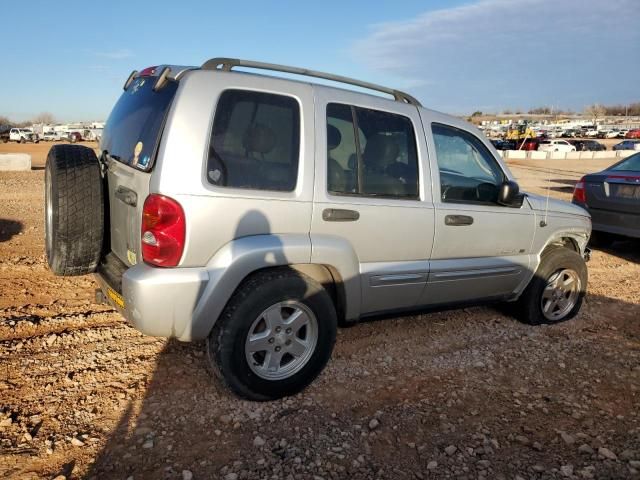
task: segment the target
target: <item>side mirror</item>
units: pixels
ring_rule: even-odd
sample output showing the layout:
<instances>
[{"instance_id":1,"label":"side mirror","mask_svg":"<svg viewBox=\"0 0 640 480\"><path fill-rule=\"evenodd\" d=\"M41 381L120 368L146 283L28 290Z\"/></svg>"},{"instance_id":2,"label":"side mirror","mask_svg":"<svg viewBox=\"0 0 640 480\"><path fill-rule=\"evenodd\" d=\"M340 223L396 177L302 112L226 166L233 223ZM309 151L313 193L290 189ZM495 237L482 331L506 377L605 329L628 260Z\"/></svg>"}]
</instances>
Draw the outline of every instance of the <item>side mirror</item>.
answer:
<instances>
[{"instance_id":1,"label":"side mirror","mask_svg":"<svg viewBox=\"0 0 640 480\"><path fill-rule=\"evenodd\" d=\"M524 195L519 193L519 186L515 181L508 180L504 182L499 186L497 203L506 206L516 208L520 208L522 205L524 199Z\"/></svg>"}]
</instances>

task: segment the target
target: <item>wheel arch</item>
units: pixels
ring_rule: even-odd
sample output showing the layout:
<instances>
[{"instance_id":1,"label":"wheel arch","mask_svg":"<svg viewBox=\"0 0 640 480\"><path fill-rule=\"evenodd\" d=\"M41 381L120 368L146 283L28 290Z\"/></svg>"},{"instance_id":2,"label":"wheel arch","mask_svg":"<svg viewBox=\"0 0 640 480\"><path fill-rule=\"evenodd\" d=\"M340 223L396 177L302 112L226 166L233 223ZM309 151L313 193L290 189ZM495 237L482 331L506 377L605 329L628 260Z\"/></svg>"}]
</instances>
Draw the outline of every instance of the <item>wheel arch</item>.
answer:
<instances>
[{"instance_id":1,"label":"wheel arch","mask_svg":"<svg viewBox=\"0 0 640 480\"><path fill-rule=\"evenodd\" d=\"M193 311L191 321L183 331L175 332L178 339L188 341L206 338L209 334L235 292L249 277L257 273L276 268L291 268L317 281L327 290L334 303L339 320L358 318L360 296L359 279L352 271L351 265L336 265L332 262L319 262L312 258L310 236L301 234L290 235L260 235L241 238L228 243L215 254L206 267L209 279L203 287Z\"/></svg>"}]
</instances>

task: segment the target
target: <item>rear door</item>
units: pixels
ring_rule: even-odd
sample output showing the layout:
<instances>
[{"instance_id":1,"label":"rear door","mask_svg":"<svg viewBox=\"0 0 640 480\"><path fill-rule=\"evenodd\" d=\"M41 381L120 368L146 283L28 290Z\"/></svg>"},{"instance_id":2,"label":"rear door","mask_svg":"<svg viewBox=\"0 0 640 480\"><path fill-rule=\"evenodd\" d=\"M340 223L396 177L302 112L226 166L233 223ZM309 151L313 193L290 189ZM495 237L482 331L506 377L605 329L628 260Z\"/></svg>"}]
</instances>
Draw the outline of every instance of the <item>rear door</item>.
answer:
<instances>
[{"instance_id":1,"label":"rear door","mask_svg":"<svg viewBox=\"0 0 640 480\"><path fill-rule=\"evenodd\" d=\"M350 92L317 88L316 93L316 175L311 232L314 262L335 262L341 258L327 250L327 245L340 245L339 251L357 259L357 277L343 280L350 283L359 282L361 295L360 314L408 308L414 306L425 285L428 272L428 260L433 238L433 209L430 186L424 179L429 178L426 145L417 108L400 102L392 102ZM323 250L329 253L323 258Z\"/></svg>"},{"instance_id":2,"label":"rear door","mask_svg":"<svg viewBox=\"0 0 640 480\"><path fill-rule=\"evenodd\" d=\"M176 92L178 85L174 82L169 82L157 92L152 89L156 79L153 72L151 76L139 77L132 82L116 104L106 123L100 149L107 161L108 167L107 177L110 215L110 236L111 250L121 261L130 266L141 260L140 251L140 233L143 204L149 192L150 173L152 169L165 118Z\"/></svg>"}]
</instances>

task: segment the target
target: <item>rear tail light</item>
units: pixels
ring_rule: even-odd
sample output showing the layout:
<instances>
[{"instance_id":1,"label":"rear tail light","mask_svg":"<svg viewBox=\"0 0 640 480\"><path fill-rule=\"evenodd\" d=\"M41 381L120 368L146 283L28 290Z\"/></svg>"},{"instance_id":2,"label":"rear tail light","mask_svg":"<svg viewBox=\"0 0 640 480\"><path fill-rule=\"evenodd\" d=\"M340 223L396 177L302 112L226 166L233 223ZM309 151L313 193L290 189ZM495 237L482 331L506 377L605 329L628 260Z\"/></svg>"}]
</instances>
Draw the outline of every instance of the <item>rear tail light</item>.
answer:
<instances>
[{"instance_id":1,"label":"rear tail light","mask_svg":"<svg viewBox=\"0 0 640 480\"><path fill-rule=\"evenodd\" d=\"M137 76L139 77L154 76L156 72L157 66L152 66L145 68L139 72Z\"/></svg>"},{"instance_id":2,"label":"rear tail light","mask_svg":"<svg viewBox=\"0 0 640 480\"><path fill-rule=\"evenodd\" d=\"M580 203L586 203L585 183L585 179L583 176L575 185L573 195L573 200Z\"/></svg>"},{"instance_id":3,"label":"rear tail light","mask_svg":"<svg viewBox=\"0 0 640 480\"><path fill-rule=\"evenodd\" d=\"M160 267L172 267L177 266L182 256L185 240L185 217L183 209L177 201L162 195L152 194L146 198L143 209L141 235L142 255L145 262Z\"/></svg>"}]
</instances>

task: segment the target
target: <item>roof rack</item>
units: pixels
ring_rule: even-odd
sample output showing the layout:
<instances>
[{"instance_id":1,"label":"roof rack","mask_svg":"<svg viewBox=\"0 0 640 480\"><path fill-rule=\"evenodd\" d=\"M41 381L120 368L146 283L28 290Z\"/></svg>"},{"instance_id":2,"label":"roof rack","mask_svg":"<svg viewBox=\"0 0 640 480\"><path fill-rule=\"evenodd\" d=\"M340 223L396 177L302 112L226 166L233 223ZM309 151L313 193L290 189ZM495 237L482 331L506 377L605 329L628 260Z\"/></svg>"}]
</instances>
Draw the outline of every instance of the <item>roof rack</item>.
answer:
<instances>
[{"instance_id":1,"label":"roof rack","mask_svg":"<svg viewBox=\"0 0 640 480\"><path fill-rule=\"evenodd\" d=\"M204 70L215 70L220 69L224 71L230 71L234 67L243 67L267 70L276 71L324 79L353 85L368 89L385 93L393 96L395 100L412 105L418 106L422 106L420 102L412 96L401 91L347 77L316 71L302 68L248 60L219 57L208 59L201 67Z\"/></svg>"}]
</instances>

